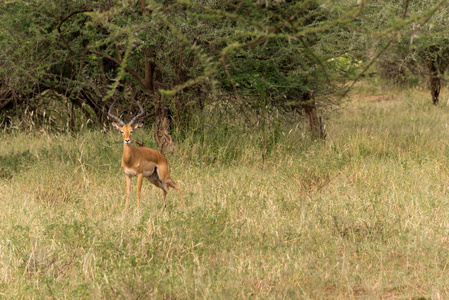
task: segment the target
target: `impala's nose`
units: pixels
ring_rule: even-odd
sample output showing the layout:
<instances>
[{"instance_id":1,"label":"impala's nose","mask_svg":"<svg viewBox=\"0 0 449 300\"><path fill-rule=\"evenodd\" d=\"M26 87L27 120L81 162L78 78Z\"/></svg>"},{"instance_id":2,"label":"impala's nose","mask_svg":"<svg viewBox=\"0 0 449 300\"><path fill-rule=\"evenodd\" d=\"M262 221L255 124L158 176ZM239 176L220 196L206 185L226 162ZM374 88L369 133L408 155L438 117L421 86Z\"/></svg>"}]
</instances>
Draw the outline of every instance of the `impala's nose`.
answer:
<instances>
[{"instance_id":1,"label":"impala's nose","mask_svg":"<svg viewBox=\"0 0 449 300\"><path fill-rule=\"evenodd\" d=\"M126 144L130 144L130 139L125 139L124 142Z\"/></svg>"}]
</instances>

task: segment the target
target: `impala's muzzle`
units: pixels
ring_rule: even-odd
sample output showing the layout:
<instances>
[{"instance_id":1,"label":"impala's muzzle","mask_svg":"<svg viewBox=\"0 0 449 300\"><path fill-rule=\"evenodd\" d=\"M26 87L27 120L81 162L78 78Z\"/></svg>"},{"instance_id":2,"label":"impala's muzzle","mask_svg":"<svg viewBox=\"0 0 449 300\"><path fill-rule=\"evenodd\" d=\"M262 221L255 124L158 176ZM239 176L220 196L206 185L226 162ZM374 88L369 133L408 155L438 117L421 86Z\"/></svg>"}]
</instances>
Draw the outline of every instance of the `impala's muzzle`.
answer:
<instances>
[{"instance_id":1,"label":"impala's muzzle","mask_svg":"<svg viewBox=\"0 0 449 300\"><path fill-rule=\"evenodd\" d=\"M124 139L124 143L128 145L129 144L131 143L131 140L129 139Z\"/></svg>"}]
</instances>

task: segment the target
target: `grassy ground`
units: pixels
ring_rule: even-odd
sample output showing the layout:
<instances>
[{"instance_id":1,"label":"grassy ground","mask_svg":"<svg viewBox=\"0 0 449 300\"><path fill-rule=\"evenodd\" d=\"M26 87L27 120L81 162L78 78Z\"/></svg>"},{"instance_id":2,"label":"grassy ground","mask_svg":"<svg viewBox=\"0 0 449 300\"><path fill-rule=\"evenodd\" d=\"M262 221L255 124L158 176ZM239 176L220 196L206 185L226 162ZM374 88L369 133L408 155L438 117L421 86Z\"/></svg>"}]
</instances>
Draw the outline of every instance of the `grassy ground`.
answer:
<instances>
[{"instance_id":1,"label":"grassy ground","mask_svg":"<svg viewBox=\"0 0 449 300\"><path fill-rule=\"evenodd\" d=\"M416 90L374 96L358 94L346 108L327 121L328 140L324 142L312 142L299 130L278 132L275 139L268 135L223 133L220 143L209 133L198 139L193 136L181 142L174 154L169 155L172 176L182 189L188 208L183 210L176 192L169 193L167 212L162 214L162 192L144 181L142 209L138 212L134 188L128 212L124 213L125 179L120 167L121 134L92 132L76 136L44 134L2 134L0 143L0 298L87 298L104 299L127 298L296 298L311 299L334 298L449 298L449 236L448 165L449 159L448 106L433 107L426 93ZM142 130L134 135L151 146L151 132Z\"/></svg>"}]
</instances>

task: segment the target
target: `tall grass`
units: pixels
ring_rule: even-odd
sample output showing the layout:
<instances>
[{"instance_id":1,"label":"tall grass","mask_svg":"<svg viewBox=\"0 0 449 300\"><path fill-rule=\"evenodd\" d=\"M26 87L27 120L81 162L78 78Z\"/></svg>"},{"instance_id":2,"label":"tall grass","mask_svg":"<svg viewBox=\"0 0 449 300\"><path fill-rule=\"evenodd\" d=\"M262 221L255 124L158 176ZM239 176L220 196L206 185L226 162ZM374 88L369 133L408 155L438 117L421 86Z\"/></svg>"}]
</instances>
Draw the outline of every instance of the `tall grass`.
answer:
<instances>
[{"instance_id":1,"label":"tall grass","mask_svg":"<svg viewBox=\"0 0 449 300\"><path fill-rule=\"evenodd\" d=\"M167 211L162 215L162 192L144 182L142 210L137 210L134 187L128 212L124 213L125 178L120 168L121 139L118 133L86 132L75 136L69 135L3 133L0 143L0 298L93 298L100 299L131 298L345 298L447 298L449 294L449 250L448 162L449 158L448 107L434 107L421 91L412 90L393 94L353 97L346 109L331 116L327 122L328 141L311 142L300 128L282 130L276 127L259 132L229 128L214 129L200 128L178 141L177 149L169 155L172 177L181 186L188 208L184 211L176 193L169 193ZM134 136L153 146L151 131L140 130Z\"/></svg>"}]
</instances>

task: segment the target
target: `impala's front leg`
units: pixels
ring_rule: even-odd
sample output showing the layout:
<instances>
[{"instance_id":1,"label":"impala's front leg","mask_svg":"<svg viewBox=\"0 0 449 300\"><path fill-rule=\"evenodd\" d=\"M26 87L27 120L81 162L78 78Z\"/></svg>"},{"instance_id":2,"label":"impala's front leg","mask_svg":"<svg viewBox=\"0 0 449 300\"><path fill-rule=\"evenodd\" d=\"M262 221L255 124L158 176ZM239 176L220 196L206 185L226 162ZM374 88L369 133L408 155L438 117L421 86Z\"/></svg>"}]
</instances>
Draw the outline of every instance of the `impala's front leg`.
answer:
<instances>
[{"instance_id":1,"label":"impala's front leg","mask_svg":"<svg viewBox=\"0 0 449 300\"><path fill-rule=\"evenodd\" d=\"M126 211L128 207L129 199L131 188L132 181L132 177L128 175L126 175L126 194L125 211Z\"/></svg>"},{"instance_id":2,"label":"impala's front leg","mask_svg":"<svg viewBox=\"0 0 449 300\"><path fill-rule=\"evenodd\" d=\"M143 175L141 172L137 177L138 177L137 193L138 201L138 209L140 209L141 195L141 191Z\"/></svg>"}]
</instances>

